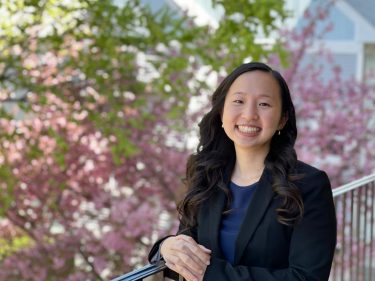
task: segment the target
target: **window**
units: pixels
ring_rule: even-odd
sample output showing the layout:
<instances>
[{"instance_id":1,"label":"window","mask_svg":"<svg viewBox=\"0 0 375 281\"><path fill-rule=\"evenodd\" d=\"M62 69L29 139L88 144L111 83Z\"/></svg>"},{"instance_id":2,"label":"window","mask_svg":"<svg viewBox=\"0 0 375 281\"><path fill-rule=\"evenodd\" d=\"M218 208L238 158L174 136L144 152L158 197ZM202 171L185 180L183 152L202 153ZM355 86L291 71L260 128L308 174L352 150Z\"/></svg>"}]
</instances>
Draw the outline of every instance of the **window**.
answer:
<instances>
[{"instance_id":1,"label":"window","mask_svg":"<svg viewBox=\"0 0 375 281\"><path fill-rule=\"evenodd\" d=\"M375 84L375 44L366 44L364 48L364 82Z\"/></svg>"}]
</instances>

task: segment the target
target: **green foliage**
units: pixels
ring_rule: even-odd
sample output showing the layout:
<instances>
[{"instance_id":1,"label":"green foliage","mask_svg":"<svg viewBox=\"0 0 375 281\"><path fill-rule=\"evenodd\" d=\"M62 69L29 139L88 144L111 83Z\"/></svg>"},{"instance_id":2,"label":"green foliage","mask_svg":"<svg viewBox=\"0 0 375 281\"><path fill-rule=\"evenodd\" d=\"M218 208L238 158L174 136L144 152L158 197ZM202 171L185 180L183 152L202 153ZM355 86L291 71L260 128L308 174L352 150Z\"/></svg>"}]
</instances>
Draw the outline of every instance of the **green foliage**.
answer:
<instances>
[{"instance_id":1,"label":"green foliage","mask_svg":"<svg viewBox=\"0 0 375 281\"><path fill-rule=\"evenodd\" d=\"M283 1L213 1L217 5L221 5L225 12L217 28L197 25L180 10L172 10L167 7L156 11L136 0L113 1L109 0L3 0L0 4L0 127L0 217L8 217L11 227L28 234L36 244L29 256L19 261L15 252L19 249L31 245L29 238L16 235L14 239L0 240L0 257L15 256L8 272L16 272L12 278L25 280L38 275L31 270L48 271L46 279L58 277L62 279L108 280L100 275L105 258L106 268L118 273L133 256L132 247L138 247L141 259L146 245L136 241L156 233L151 224L146 227L133 224L143 220L150 221L159 214L148 210L162 209L155 205L159 197L168 202L159 204L169 212L175 208L169 203L174 197L172 190L180 186L180 176L185 169L187 149L180 143L174 148L170 140L183 142L187 132L191 130L195 120L189 119L188 107L192 97L200 95L209 88L206 78L196 75L204 65L208 74L229 71L246 60L261 59L274 50L282 56L283 51L278 45L267 49L255 42L256 33L270 34L275 28L276 20L282 21L286 15L283 9ZM82 225L82 219L94 220L113 232L103 234L103 242ZM23 276L18 275L18 263L29 263L29 258L35 266ZM113 175L120 184L113 193L103 187ZM125 222L115 206L124 206L127 213ZM55 224L65 227L65 233L53 233L52 229ZM127 197L129 187L135 189L134 202ZM70 274L78 270L87 274L78 278ZM83 265L74 265L77 254L81 256ZM107 218L99 215L102 209L112 213ZM81 204L87 206L95 206L95 210L80 208ZM95 256L100 261L96 265L89 261ZM118 250L113 240L127 251ZM49 262L49 254L57 261ZM128 230L135 234L130 240ZM48 243L48 253L42 251ZM122 258L115 263L116 256ZM5 276L5 269L0 276Z\"/></svg>"},{"instance_id":2,"label":"green foliage","mask_svg":"<svg viewBox=\"0 0 375 281\"><path fill-rule=\"evenodd\" d=\"M255 39L257 35L262 34L268 37L272 31L277 30L277 25L283 22L288 15L284 7L284 1L274 0L257 0L253 1L245 0L236 1L216 0L212 0L214 5L221 5L224 9L224 15L219 23L219 27L211 39L211 44L217 48L216 53L224 51L226 59L224 64L223 61L215 61L215 57L212 57L211 62L218 69L224 65L227 69L231 69L245 61L250 61L255 60L255 61L264 59L270 53L276 53L282 56L286 55L279 49L279 43L269 48L265 48L263 44L257 43Z\"/></svg>"},{"instance_id":3,"label":"green foliage","mask_svg":"<svg viewBox=\"0 0 375 281\"><path fill-rule=\"evenodd\" d=\"M51 103L45 93L51 93L70 106L79 104L79 108L72 111L78 113L87 112L87 117L83 120L69 116L70 120L79 124L89 124L107 136L116 136L116 142L111 143L115 161L119 164L121 159L136 154L139 150L130 137L132 129L147 129L147 120L166 120L167 125L179 130L181 117L185 115L191 97L208 88L204 81L198 80L196 73L201 65L209 66L211 71L230 70L245 60L258 60L275 50L283 57L283 50L277 45L266 51L262 45L255 43L255 37L260 31L267 35L276 28L275 24L287 16L283 8L283 1L274 0L240 1L214 0L213 4L222 6L225 12L217 29L207 26L198 26L187 16L165 8L155 11L135 0L124 1L120 7L109 0L96 1L86 0L63 1L51 0L7 0L2 2L0 8L3 16L0 23L0 96L3 101L14 101L10 105L0 106L0 116L8 120L18 117L8 108L17 108L30 116L39 116L34 106L45 106ZM63 137L51 129L48 135L56 137L57 147L54 158L63 170L65 164L64 156L68 148ZM36 144L32 144L27 148L29 161L43 156L43 150ZM19 136L2 132L0 138L11 140ZM11 177L11 172L1 166L5 179ZM149 108L162 107L156 115ZM9 203L3 195L4 205ZM130 94L133 98L127 98L126 93Z\"/></svg>"},{"instance_id":4,"label":"green foliage","mask_svg":"<svg viewBox=\"0 0 375 281\"><path fill-rule=\"evenodd\" d=\"M254 42L255 35L259 32L259 26L266 35L275 29L275 21L286 18L282 1L212 1L217 5L223 5L225 13L217 30L206 26L200 27L193 24L192 20L181 14L177 16L167 8L154 12L134 0L126 1L119 7L109 0L97 1L88 1L78 0L66 2L56 1L21 1L9 0L3 2L2 6L7 12L9 19L0 21L0 47L2 51L0 57L0 65L5 66L0 74L0 85L21 97L27 98L26 93L33 92L39 94L38 104L47 104L43 93L50 91L69 103L80 102L97 124L94 125L111 134L105 127L114 117L107 114L103 120L102 112L115 112L114 116L123 110L124 99L114 94L128 91L134 93L138 101L153 95L166 100L172 96L180 103L169 106L171 113L167 116L177 118L183 115L192 93L199 93L200 85L195 89L187 85L187 81L195 79L194 72L200 65L210 65L213 70L218 70L224 66L228 71L246 59L260 59L267 53L262 46ZM49 76L45 73L50 66L48 61L25 63L25 60L32 60L33 55L57 60ZM140 78L140 69L151 75L156 72L158 77L145 80ZM97 93L96 97L85 93L88 87ZM96 103L104 98L103 106L88 106ZM46 83L46 79L54 77L58 82ZM139 54L144 55L144 65L140 65ZM146 85L152 85L152 91L144 92ZM167 83L171 88L167 93L164 89ZM141 124L133 120L129 126ZM40 75L31 74L35 70L39 71ZM101 122L96 118L92 115L100 115ZM192 68L191 59L195 60L195 64ZM69 80L60 78L64 74ZM32 109L23 106L24 111ZM45 53L50 53L50 57L45 57ZM139 115L140 120L146 116ZM23 20L17 20L20 15ZM133 107L139 107L134 102Z\"/></svg>"},{"instance_id":5,"label":"green foliage","mask_svg":"<svg viewBox=\"0 0 375 281\"><path fill-rule=\"evenodd\" d=\"M14 177L10 166L6 165L2 164L4 165L0 165L0 177L2 180L2 182L0 186L1 190L0 195L0 219L5 216L6 211L7 211L11 204L12 203L14 194L13 193L13 187L16 183L16 181Z\"/></svg>"},{"instance_id":6,"label":"green foliage","mask_svg":"<svg viewBox=\"0 0 375 281\"><path fill-rule=\"evenodd\" d=\"M18 105L24 112L32 111L32 104L46 105L48 102L44 93L51 92L59 96L62 100L71 104L78 102L88 113L95 126L107 135L112 135L114 131L124 128L140 127L144 119L149 117L144 109L145 101L151 98L167 100L173 97L176 102L169 104L166 116L176 121L184 114L192 94L199 94L203 83L196 83L188 85L187 81L196 81L195 72L201 65L209 65L212 70L231 69L245 60L259 60L271 51L282 52L277 44L273 50L264 50L262 46L254 42L256 34L262 31L267 35L276 28L275 22L286 18L282 1L261 0L253 1L213 1L213 5L221 5L225 12L217 30L206 26L197 26L187 17L165 8L156 12L134 0L125 1L121 7L109 0L97 1L82 0L68 1L34 1L8 0L2 1L1 8L5 17L0 22L0 85L4 90L2 94L3 100L12 99L19 100ZM124 120L124 107L128 103L122 95L125 91L135 94L135 101L129 106L139 111L137 116ZM28 98L28 93L36 93L39 97L31 103ZM156 73L156 77L144 79L143 74L151 76ZM1 115L6 115L4 107L0 107ZM169 86L171 90L165 91L165 85ZM36 150L30 155L39 155ZM128 153L132 152L134 148L128 148ZM152 90L145 91L147 85Z\"/></svg>"},{"instance_id":7,"label":"green foliage","mask_svg":"<svg viewBox=\"0 0 375 281\"><path fill-rule=\"evenodd\" d=\"M5 257L15 252L20 249L24 248L31 245L32 244L32 240L26 235L22 236L17 236L10 240L0 238L0 260Z\"/></svg>"}]
</instances>

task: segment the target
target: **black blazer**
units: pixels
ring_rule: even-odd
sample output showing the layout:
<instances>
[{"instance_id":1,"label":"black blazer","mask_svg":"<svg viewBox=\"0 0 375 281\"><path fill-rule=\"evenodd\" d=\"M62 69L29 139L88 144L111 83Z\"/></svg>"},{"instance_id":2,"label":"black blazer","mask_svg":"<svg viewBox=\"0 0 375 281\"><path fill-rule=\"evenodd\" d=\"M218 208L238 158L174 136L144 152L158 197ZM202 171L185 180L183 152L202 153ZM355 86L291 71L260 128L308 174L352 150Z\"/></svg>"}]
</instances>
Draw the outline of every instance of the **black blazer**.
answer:
<instances>
[{"instance_id":1,"label":"black blazer","mask_svg":"<svg viewBox=\"0 0 375 281\"><path fill-rule=\"evenodd\" d=\"M250 203L235 244L235 261L233 266L223 258L219 244L219 231L222 213L226 202L226 197L223 191L218 189L212 197L199 210L196 228L183 232L191 236L199 243L212 250L211 261L205 273L204 280L211 281L294 281L300 280L323 281L328 280L336 243L336 218L330 183L326 173L299 161L295 172L304 176L293 183L300 189L304 204L304 215L302 220L293 227L283 225L278 222L276 211L281 201L272 190L270 173L266 169L262 174L257 188ZM156 242L149 255L149 259L152 263L157 255L160 242L166 238Z\"/></svg>"}]
</instances>

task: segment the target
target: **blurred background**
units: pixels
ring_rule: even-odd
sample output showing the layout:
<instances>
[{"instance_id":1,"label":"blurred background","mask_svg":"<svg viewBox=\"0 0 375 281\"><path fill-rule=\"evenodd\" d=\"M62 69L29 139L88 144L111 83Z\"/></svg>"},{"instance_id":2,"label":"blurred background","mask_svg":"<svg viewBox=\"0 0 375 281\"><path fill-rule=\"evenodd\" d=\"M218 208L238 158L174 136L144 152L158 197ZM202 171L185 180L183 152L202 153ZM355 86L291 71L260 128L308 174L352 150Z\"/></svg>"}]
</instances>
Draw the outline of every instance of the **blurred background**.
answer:
<instances>
[{"instance_id":1,"label":"blurred background","mask_svg":"<svg viewBox=\"0 0 375 281\"><path fill-rule=\"evenodd\" d=\"M289 85L296 108L299 134L296 146L299 158L326 171L334 188L375 172L375 3L371 0L287 0L237 0L111 0L2 0L0 6L0 280L107 280L145 264L148 251L157 237L175 232L177 224L176 203L184 192L182 180L188 155L193 152L197 143L197 124L209 107L209 97L223 77L242 62L264 61L283 74Z\"/></svg>"}]
</instances>

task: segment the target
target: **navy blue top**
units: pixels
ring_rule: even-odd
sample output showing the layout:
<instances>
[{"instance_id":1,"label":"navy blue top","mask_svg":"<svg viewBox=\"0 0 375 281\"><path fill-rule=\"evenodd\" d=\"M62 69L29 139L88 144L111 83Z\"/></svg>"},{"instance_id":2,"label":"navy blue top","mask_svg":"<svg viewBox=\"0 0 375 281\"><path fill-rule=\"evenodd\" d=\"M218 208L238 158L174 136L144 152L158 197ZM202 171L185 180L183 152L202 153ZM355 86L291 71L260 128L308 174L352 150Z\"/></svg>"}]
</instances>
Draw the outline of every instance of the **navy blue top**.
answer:
<instances>
[{"instance_id":1,"label":"navy blue top","mask_svg":"<svg viewBox=\"0 0 375 281\"><path fill-rule=\"evenodd\" d=\"M259 182L257 182L248 186L239 186L232 182L228 185L232 195L232 201L230 207L230 212L222 217L220 228L220 235L219 239L222 252L227 261L233 265L234 261L235 251L235 242L238 234L247 209L252 196L255 189Z\"/></svg>"}]
</instances>

